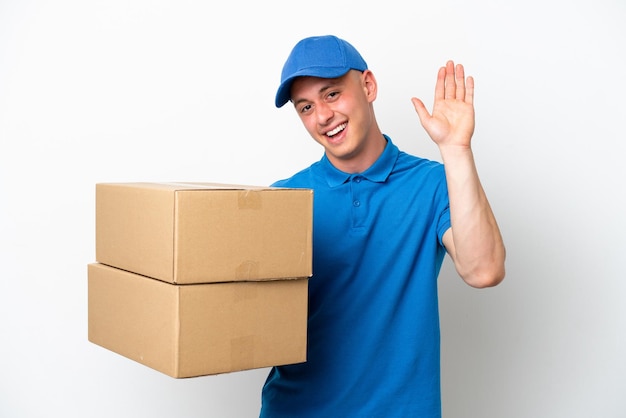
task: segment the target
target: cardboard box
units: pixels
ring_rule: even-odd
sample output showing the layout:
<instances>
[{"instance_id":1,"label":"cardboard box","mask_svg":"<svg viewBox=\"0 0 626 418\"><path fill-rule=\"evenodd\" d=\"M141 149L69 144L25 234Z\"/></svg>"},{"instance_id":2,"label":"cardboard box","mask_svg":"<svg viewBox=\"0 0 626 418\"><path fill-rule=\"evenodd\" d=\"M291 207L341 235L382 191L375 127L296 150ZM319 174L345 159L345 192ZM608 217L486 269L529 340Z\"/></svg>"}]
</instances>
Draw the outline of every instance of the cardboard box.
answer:
<instances>
[{"instance_id":1,"label":"cardboard box","mask_svg":"<svg viewBox=\"0 0 626 418\"><path fill-rule=\"evenodd\" d=\"M88 264L88 339L92 342L175 378L191 377L303 362L306 358L308 277L286 280L179 285L168 283L97 263Z\"/></svg>"},{"instance_id":2,"label":"cardboard box","mask_svg":"<svg viewBox=\"0 0 626 418\"><path fill-rule=\"evenodd\" d=\"M238 281L272 280L295 277L309 277L312 273L312 208L313 192L308 189L293 189L201 183L103 183L96 185L96 261L105 264L172 283L181 284Z\"/></svg>"}]
</instances>

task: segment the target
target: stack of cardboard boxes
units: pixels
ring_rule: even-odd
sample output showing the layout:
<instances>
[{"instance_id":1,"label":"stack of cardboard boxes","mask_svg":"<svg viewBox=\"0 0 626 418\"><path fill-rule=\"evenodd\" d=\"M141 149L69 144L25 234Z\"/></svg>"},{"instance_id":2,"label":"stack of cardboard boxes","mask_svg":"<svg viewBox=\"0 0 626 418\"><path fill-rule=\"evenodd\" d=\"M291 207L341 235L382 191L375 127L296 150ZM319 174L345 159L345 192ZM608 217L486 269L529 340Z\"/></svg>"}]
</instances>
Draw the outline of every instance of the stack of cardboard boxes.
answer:
<instances>
[{"instance_id":1,"label":"stack of cardboard boxes","mask_svg":"<svg viewBox=\"0 0 626 418\"><path fill-rule=\"evenodd\" d=\"M96 185L96 262L88 265L88 340L175 378L191 377L302 362L306 360L308 280L312 273L312 190L201 183L109 183Z\"/></svg>"}]
</instances>

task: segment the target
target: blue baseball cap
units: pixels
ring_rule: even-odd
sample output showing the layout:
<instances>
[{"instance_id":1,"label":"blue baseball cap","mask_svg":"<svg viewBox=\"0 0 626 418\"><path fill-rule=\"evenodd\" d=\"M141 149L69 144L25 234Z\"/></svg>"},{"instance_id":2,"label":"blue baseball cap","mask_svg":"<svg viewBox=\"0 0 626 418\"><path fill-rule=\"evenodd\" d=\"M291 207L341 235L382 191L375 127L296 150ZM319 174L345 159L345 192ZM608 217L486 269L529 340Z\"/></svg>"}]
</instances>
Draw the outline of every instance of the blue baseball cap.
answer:
<instances>
[{"instance_id":1,"label":"blue baseball cap","mask_svg":"<svg viewBox=\"0 0 626 418\"><path fill-rule=\"evenodd\" d=\"M303 76L309 76L323 78L336 78L342 76L352 69L362 71L368 68L366 63L357 50L348 42L332 35L308 37L298 42L293 49L283 67L281 78L281 83L276 94L275 105L279 108L289 101L291 86L295 78Z\"/></svg>"}]
</instances>

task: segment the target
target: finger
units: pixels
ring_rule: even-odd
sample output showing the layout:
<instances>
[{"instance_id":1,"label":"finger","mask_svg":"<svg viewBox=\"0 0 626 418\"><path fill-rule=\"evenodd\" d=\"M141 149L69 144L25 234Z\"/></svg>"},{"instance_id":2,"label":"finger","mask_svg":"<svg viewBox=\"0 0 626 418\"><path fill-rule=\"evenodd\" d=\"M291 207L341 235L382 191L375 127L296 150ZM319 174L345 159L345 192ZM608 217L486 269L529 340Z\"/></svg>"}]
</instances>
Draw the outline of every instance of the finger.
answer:
<instances>
[{"instance_id":1,"label":"finger","mask_svg":"<svg viewBox=\"0 0 626 418\"><path fill-rule=\"evenodd\" d=\"M447 61L445 69L445 99L455 99L456 95L455 70L453 61Z\"/></svg>"},{"instance_id":2,"label":"finger","mask_svg":"<svg viewBox=\"0 0 626 418\"><path fill-rule=\"evenodd\" d=\"M445 91L446 67L441 67L438 72L437 76L437 80L435 88L435 101L439 100L443 100L445 97Z\"/></svg>"},{"instance_id":3,"label":"finger","mask_svg":"<svg viewBox=\"0 0 626 418\"><path fill-rule=\"evenodd\" d=\"M464 68L462 64L457 64L455 73L456 91L456 99L458 100L465 101L466 90L465 79Z\"/></svg>"},{"instance_id":4,"label":"finger","mask_svg":"<svg viewBox=\"0 0 626 418\"><path fill-rule=\"evenodd\" d=\"M465 102L473 105L474 99L474 81L473 77L469 76L468 75L466 82L466 87Z\"/></svg>"}]
</instances>

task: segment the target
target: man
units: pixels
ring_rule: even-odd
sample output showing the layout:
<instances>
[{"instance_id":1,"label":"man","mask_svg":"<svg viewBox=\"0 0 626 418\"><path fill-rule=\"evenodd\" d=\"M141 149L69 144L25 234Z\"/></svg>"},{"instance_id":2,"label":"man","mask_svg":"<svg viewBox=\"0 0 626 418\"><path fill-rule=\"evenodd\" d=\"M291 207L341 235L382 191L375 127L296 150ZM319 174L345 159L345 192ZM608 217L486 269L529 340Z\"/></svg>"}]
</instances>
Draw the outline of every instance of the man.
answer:
<instances>
[{"instance_id":1,"label":"man","mask_svg":"<svg viewBox=\"0 0 626 418\"><path fill-rule=\"evenodd\" d=\"M325 149L322 159L288 179L277 182L274 186L310 188L314 190L313 274L310 284L307 363L272 368L263 389L261 417L329 418L380 417L440 417L440 339L437 288L437 277L446 251L462 279L471 286L479 288L497 285L504 277L505 250L499 229L478 177L470 144L474 128L473 78L465 78L463 67L450 61L438 73L432 115L418 98L411 99L422 125L439 148L444 164L411 156L399 150L377 125L373 105L377 95L377 81L360 54L351 44L334 36L304 38L295 45L284 66L275 104L278 108L291 101L307 132Z\"/></svg>"}]
</instances>

